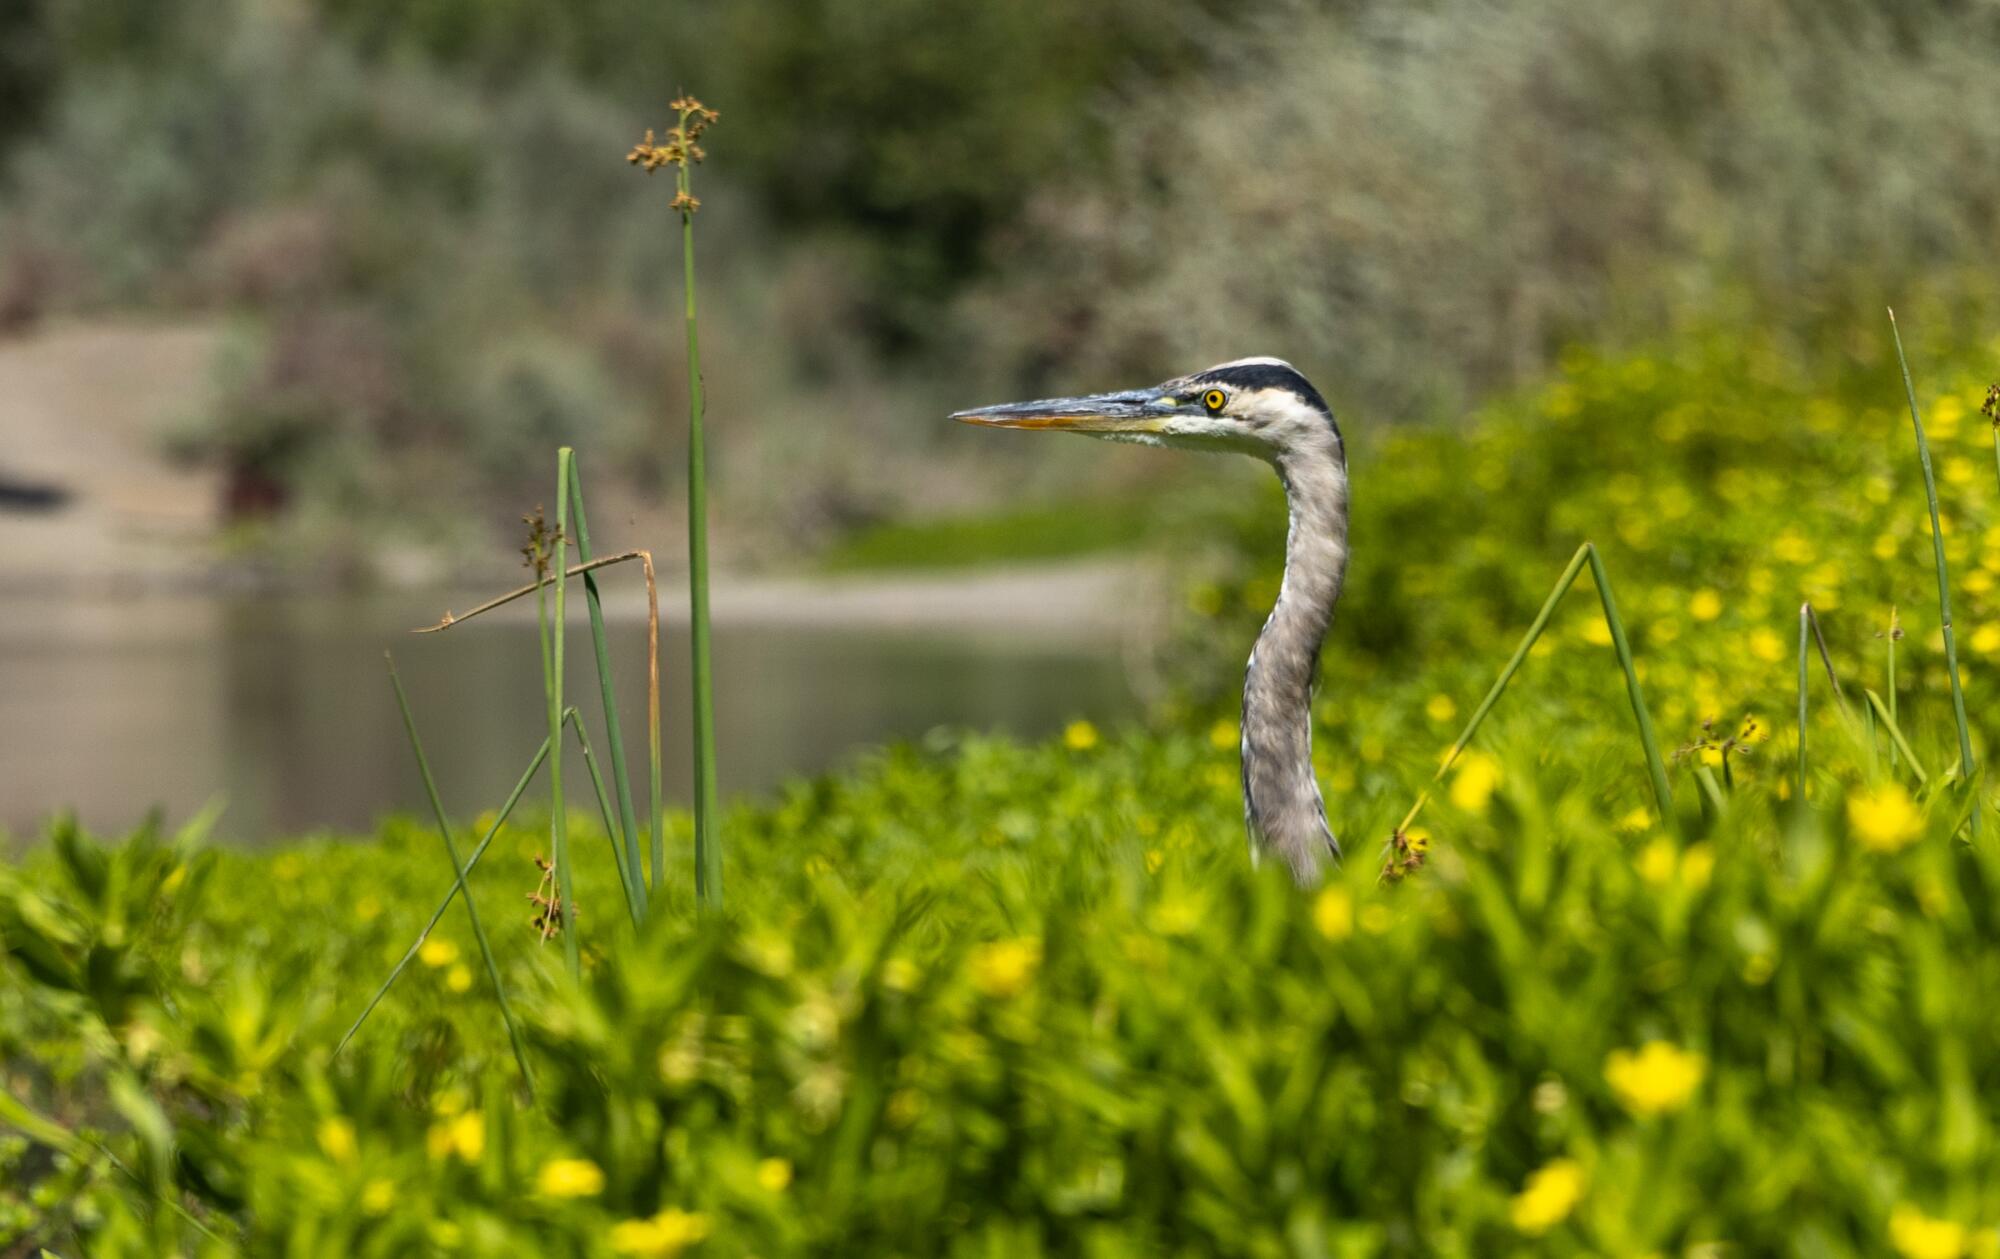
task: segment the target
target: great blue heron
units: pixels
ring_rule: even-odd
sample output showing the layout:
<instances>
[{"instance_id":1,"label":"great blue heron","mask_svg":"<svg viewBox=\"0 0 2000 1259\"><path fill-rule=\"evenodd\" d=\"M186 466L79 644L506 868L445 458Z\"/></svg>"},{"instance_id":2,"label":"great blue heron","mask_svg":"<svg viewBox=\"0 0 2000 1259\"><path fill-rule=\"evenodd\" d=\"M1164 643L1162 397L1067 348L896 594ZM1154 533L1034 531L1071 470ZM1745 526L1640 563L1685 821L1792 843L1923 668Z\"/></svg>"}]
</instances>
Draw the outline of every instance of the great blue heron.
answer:
<instances>
[{"instance_id":1,"label":"great blue heron","mask_svg":"<svg viewBox=\"0 0 2000 1259\"><path fill-rule=\"evenodd\" d=\"M1250 454L1273 464L1286 492L1290 516L1283 583L1246 667L1241 726L1242 784L1253 858L1261 848L1277 854L1302 884L1317 880L1324 860L1339 861L1340 848L1328 825L1311 757L1311 702L1322 644L1339 598L1347 565L1348 493L1344 445L1336 422L1320 393L1302 374L1281 359L1260 357L1237 360L1139 390L1013 403L957 412L952 419L995 427L1077 432L1114 441Z\"/></svg>"}]
</instances>

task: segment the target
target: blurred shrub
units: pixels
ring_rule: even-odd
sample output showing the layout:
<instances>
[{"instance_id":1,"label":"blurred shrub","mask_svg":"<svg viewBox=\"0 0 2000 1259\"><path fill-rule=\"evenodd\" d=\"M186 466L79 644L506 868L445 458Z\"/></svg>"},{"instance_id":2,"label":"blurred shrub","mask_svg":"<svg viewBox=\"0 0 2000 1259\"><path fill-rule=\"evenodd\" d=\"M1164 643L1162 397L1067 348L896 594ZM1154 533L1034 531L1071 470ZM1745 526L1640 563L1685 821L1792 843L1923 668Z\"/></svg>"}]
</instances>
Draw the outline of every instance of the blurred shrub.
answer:
<instances>
[{"instance_id":1,"label":"blurred shrub","mask_svg":"<svg viewBox=\"0 0 2000 1259\"><path fill-rule=\"evenodd\" d=\"M660 83L685 83L725 109L729 168L787 230L828 231L852 243L866 262L869 331L892 348L924 343L939 301L982 269L988 240L1034 188L1103 154L1105 130L1093 107L1113 85L1147 81L1155 90L1183 80L1204 63L1207 13L1230 11L1212 0L1025 0L999 5L972 0L739 0L667 6L607 0L570 4L437 0L414 6L383 0L318 0L320 9L364 48L386 57L413 49L492 83L558 66L643 115L661 108Z\"/></svg>"},{"instance_id":2,"label":"blurred shrub","mask_svg":"<svg viewBox=\"0 0 2000 1259\"><path fill-rule=\"evenodd\" d=\"M1987 293L1977 273L2000 245L2000 111L1980 108L2000 45L2000 17L1991 6L1884 2L1656 5L1637 0L1548 0L1504 6L1451 2L1428 6L1296 3L1267 6L1224 46L1216 73L1171 91L1133 94L1111 123L1118 161L1105 172L1036 192L991 292L973 304L969 322L985 343L1013 334L1012 364L1040 375L1157 377L1169 370L1259 351L1297 359L1331 396L1370 417L1458 410L1498 383L1535 377L1564 343L1656 338L1663 328L1733 312L1784 332L1828 334L1932 276Z\"/></svg>"}]
</instances>

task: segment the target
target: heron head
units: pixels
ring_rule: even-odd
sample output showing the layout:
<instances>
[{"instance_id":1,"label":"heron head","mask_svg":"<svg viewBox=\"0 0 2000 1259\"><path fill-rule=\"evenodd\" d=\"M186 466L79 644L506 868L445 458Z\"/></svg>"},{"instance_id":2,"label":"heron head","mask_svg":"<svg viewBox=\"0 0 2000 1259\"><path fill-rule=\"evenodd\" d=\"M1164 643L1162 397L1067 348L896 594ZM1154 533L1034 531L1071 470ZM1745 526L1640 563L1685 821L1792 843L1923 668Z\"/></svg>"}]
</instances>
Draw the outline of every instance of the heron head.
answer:
<instances>
[{"instance_id":1,"label":"heron head","mask_svg":"<svg viewBox=\"0 0 2000 1259\"><path fill-rule=\"evenodd\" d=\"M1142 389L1004 404L957 412L950 417L962 422L993 427L1076 432L1115 441L1251 454L1274 461L1292 450L1308 447L1340 449L1340 435L1328 406L1313 385L1291 365L1279 359L1259 357L1233 361Z\"/></svg>"}]
</instances>

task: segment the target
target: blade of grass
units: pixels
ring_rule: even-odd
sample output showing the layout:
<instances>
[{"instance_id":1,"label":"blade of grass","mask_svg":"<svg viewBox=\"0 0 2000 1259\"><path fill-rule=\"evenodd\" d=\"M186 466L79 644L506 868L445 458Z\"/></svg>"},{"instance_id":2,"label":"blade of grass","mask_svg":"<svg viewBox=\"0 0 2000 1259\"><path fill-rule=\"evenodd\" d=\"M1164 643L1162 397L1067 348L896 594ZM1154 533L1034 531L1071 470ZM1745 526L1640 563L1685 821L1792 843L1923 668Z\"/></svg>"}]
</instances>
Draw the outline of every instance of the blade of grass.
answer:
<instances>
[{"instance_id":1,"label":"blade of grass","mask_svg":"<svg viewBox=\"0 0 2000 1259\"><path fill-rule=\"evenodd\" d=\"M1694 771L1696 779L1714 813L1719 815L1726 810L1726 799L1711 769L1706 765L1697 765Z\"/></svg>"},{"instance_id":2,"label":"blade of grass","mask_svg":"<svg viewBox=\"0 0 2000 1259\"><path fill-rule=\"evenodd\" d=\"M1893 747L1900 750L1902 757L1909 765L1920 785L1927 784L1929 777L1907 742L1894 718L1880 696L1871 690L1865 690L1865 697L1890 735Z\"/></svg>"},{"instance_id":3,"label":"blade of grass","mask_svg":"<svg viewBox=\"0 0 2000 1259\"><path fill-rule=\"evenodd\" d=\"M1852 730L1854 726L1854 716L1832 660L1820 621L1814 608L1808 602L1802 605L1802 613L1811 631L1815 645L1844 722Z\"/></svg>"},{"instance_id":4,"label":"blade of grass","mask_svg":"<svg viewBox=\"0 0 2000 1259\"><path fill-rule=\"evenodd\" d=\"M1561 575L1517 647L1443 759L1438 769L1396 829L1398 833L1407 831L1427 802L1436 786L1442 782L1525 661L1529 652L1546 628L1561 600L1569 591L1586 563L1589 544L1585 543L1577 551Z\"/></svg>"},{"instance_id":5,"label":"blade of grass","mask_svg":"<svg viewBox=\"0 0 2000 1259\"><path fill-rule=\"evenodd\" d=\"M391 654L385 651L385 661L415 760L453 869L456 888L463 898L470 923L494 992L526 1088L531 1098L534 1092L534 1079L520 1031L507 998L503 982L473 896L466 883L466 873L419 736L412 711Z\"/></svg>"},{"instance_id":6,"label":"blade of grass","mask_svg":"<svg viewBox=\"0 0 2000 1259\"><path fill-rule=\"evenodd\" d=\"M1946 555L1930 450L1922 423L1910 373L1893 310L1889 310L1889 318L1911 417L1923 475L1931 525L1942 629L1959 743L1960 781L1970 781L1975 768L1970 741L1968 720L1957 660ZM1980 828L1980 813L1976 793L1969 821L1973 835L1978 836Z\"/></svg>"},{"instance_id":7,"label":"blade of grass","mask_svg":"<svg viewBox=\"0 0 2000 1259\"><path fill-rule=\"evenodd\" d=\"M1861 710L1863 719L1865 740L1867 744L1871 777L1879 771L1879 743L1875 727L1875 720L1872 708L1864 704Z\"/></svg>"},{"instance_id":8,"label":"blade of grass","mask_svg":"<svg viewBox=\"0 0 2000 1259\"><path fill-rule=\"evenodd\" d=\"M611 773L617 796L619 829L614 835L614 854L620 862L620 873L634 906L635 920L643 919L645 908L645 888L640 869L638 828L616 699L599 589L594 575L586 573L583 579L592 637L593 654L599 681ZM593 557L579 470L573 458L569 465L568 485L574 517L578 560L587 563ZM596 765L591 762L591 772L596 776Z\"/></svg>"},{"instance_id":9,"label":"blade of grass","mask_svg":"<svg viewBox=\"0 0 2000 1259\"><path fill-rule=\"evenodd\" d=\"M1897 609L1892 605L1889 629L1887 633L1887 660L1888 714L1889 723L1893 726L1896 720L1897 698L1897 643L1902 635ZM1890 748L1891 768L1897 767L1898 748L1893 741Z\"/></svg>"},{"instance_id":10,"label":"blade of grass","mask_svg":"<svg viewBox=\"0 0 2000 1259\"><path fill-rule=\"evenodd\" d=\"M1808 770L1807 743L1808 695L1808 607L1802 604L1799 613L1797 712L1797 796L1801 803L1805 802Z\"/></svg>"},{"instance_id":11,"label":"blade of grass","mask_svg":"<svg viewBox=\"0 0 2000 1259\"><path fill-rule=\"evenodd\" d=\"M1593 544L1587 541L1578 548L1520 642L1431 779L1396 829L1399 835L1407 830L1465 749L1524 662L1556 610L1587 564L1590 568L1632 702L1656 800L1667 826L1678 827L1670 788L1650 718L1643 699L1622 621L1618 615L1607 574Z\"/></svg>"},{"instance_id":12,"label":"blade of grass","mask_svg":"<svg viewBox=\"0 0 2000 1259\"><path fill-rule=\"evenodd\" d=\"M548 765L551 799L552 858L561 905L559 910L566 962L573 978L580 976L580 959L565 800L561 772L561 733L566 633L566 555L569 512L569 469L574 454L569 446L558 449L555 532L552 541L554 582L553 615L548 628L549 648L544 652L550 746Z\"/></svg>"},{"instance_id":13,"label":"blade of grass","mask_svg":"<svg viewBox=\"0 0 2000 1259\"><path fill-rule=\"evenodd\" d=\"M630 918L635 930L644 922L644 911L639 898L642 893L628 873L620 851L617 827L601 773L584 724L579 719L573 723L582 756L591 780L612 852L613 860L627 904Z\"/></svg>"},{"instance_id":14,"label":"blade of grass","mask_svg":"<svg viewBox=\"0 0 2000 1259\"><path fill-rule=\"evenodd\" d=\"M1678 821L1663 759L1640 685L1625 629L1616 607L1611 584L1600 556L1592 544L1585 543L1589 563L1617 655L1626 680L1627 688L1652 780L1652 784L1663 821L1669 827L1678 829Z\"/></svg>"},{"instance_id":15,"label":"blade of grass","mask_svg":"<svg viewBox=\"0 0 2000 1259\"><path fill-rule=\"evenodd\" d=\"M412 634L431 634L445 631L515 600L540 592L554 580L553 574L544 574L535 581L528 583L484 603L463 614L454 614L448 610L439 621L431 625L412 629ZM567 571L569 577L576 577L620 563L638 560L651 574L651 558L649 550L635 549L571 566Z\"/></svg>"},{"instance_id":16,"label":"blade of grass","mask_svg":"<svg viewBox=\"0 0 2000 1259\"><path fill-rule=\"evenodd\" d=\"M342 1037L334 1052L336 1057L346 1046L417 954L458 894L458 883L454 881L417 936ZM547 757L549 745L546 736L465 864L467 875L476 867L520 800ZM573 709L569 719L578 720Z\"/></svg>"}]
</instances>

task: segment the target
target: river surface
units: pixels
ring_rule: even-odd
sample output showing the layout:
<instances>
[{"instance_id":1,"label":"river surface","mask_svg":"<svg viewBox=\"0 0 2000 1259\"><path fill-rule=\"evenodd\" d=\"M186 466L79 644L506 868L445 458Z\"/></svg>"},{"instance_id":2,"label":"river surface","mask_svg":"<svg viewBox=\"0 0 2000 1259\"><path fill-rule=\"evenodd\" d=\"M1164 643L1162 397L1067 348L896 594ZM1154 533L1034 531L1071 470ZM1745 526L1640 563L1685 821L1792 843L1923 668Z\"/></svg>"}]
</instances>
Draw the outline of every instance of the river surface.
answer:
<instances>
[{"instance_id":1,"label":"river surface","mask_svg":"<svg viewBox=\"0 0 2000 1259\"><path fill-rule=\"evenodd\" d=\"M547 731L531 601L439 635L410 635L454 601L432 593L352 597L161 597L123 601L68 598L0 603L0 831L31 839L55 810L74 809L90 829L116 835L159 806L171 823L218 799L227 804L216 834L237 843L262 843L317 830L364 831L388 811L428 812L384 667L383 651L393 648L447 809L462 817L499 805ZM891 625L814 625L811 616L717 627L715 657L720 784L729 797L848 764L866 748L948 726L1040 737L1077 718L1114 722L1138 709L1115 648L1083 636L925 629ZM609 633L630 765L644 800L645 622L615 606ZM688 645L684 625L662 627L665 778L671 800L689 797ZM573 599L566 696L590 716L598 739L600 702L587 625Z\"/></svg>"}]
</instances>

